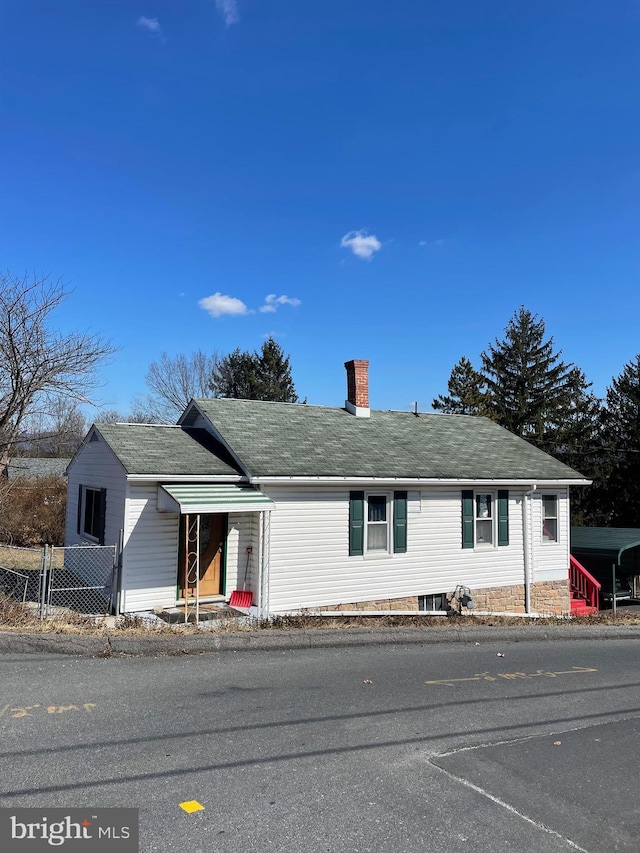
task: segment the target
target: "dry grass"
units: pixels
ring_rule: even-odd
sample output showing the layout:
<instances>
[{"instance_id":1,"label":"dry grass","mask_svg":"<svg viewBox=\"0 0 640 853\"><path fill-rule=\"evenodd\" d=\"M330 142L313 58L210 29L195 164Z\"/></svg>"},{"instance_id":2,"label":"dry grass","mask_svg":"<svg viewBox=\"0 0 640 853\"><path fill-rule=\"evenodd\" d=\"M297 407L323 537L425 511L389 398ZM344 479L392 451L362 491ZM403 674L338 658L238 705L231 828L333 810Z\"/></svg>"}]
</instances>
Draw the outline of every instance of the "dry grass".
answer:
<instances>
[{"instance_id":1,"label":"dry grass","mask_svg":"<svg viewBox=\"0 0 640 853\"><path fill-rule=\"evenodd\" d=\"M19 478L11 482L9 490L0 495L0 534L2 540L19 546L34 547L44 542L61 545L64 538L64 526L66 506L66 483L62 477L43 477L34 480Z\"/></svg>"},{"instance_id":2,"label":"dry grass","mask_svg":"<svg viewBox=\"0 0 640 853\"><path fill-rule=\"evenodd\" d=\"M533 625L577 624L582 625L640 625L640 613L634 612L626 613L619 608L616 618L611 611L603 611L595 615L568 619L556 617L531 618L499 615L462 615L452 614L448 616L394 615L327 617L323 617L307 614L277 616L271 620L264 620L258 627L265 629L303 630L349 628L424 627L443 630L454 628L475 628L480 626L509 627L527 627Z\"/></svg>"},{"instance_id":3,"label":"dry grass","mask_svg":"<svg viewBox=\"0 0 640 853\"><path fill-rule=\"evenodd\" d=\"M43 548L27 548L17 547L5 544L0 544L0 566L17 571L39 571L42 565L43 553Z\"/></svg>"},{"instance_id":4,"label":"dry grass","mask_svg":"<svg viewBox=\"0 0 640 853\"><path fill-rule=\"evenodd\" d=\"M480 626L525 628L532 626L567 624L584 625L615 625L624 627L640 625L640 613L620 610L615 618L612 611L605 611L595 615L570 619L546 618L524 618L495 615L454 615L447 617L412 615L349 616L332 618L305 613L277 616L269 620L256 620L230 619L220 620L212 630L211 622L202 627L193 624L150 622L139 616L99 617L80 614L70 610L58 609L52 618L40 621L36 606L16 601L0 594L0 630L35 633L98 636L151 636L177 634L190 635L206 630L224 633L244 632L253 630L318 631L341 629L378 629L404 627L418 627L444 631L452 629L472 629Z\"/></svg>"},{"instance_id":5,"label":"dry grass","mask_svg":"<svg viewBox=\"0 0 640 853\"><path fill-rule=\"evenodd\" d=\"M119 617L105 617L86 615L56 607L54 615L44 620L39 619L37 605L19 602L0 593L0 630L20 632L98 636L107 636L117 634L125 634L131 636L147 636L157 634L173 633L171 626L163 624L151 625L139 617L127 615ZM187 630L193 630L193 626L186 626Z\"/></svg>"},{"instance_id":6,"label":"dry grass","mask_svg":"<svg viewBox=\"0 0 640 853\"><path fill-rule=\"evenodd\" d=\"M0 595L0 627L4 628L7 627L23 629L27 629L30 625L34 616L26 605L7 596Z\"/></svg>"}]
</instances>

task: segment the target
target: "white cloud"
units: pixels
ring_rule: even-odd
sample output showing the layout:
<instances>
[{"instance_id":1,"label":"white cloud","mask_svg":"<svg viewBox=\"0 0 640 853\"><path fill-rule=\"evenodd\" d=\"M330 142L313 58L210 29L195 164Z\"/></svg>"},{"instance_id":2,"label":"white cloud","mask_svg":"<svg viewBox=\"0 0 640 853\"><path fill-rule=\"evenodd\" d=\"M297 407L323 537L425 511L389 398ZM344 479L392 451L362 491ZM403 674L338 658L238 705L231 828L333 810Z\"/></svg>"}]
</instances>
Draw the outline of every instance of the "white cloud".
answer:
<instances>
[{"instance_id":1,"label":"white cloud","mask_svg":"<svg viewBox=\"0 0 640 853\"><path fill-rule=\"evenodd\" d=\"M155 36L163 40L163 34L161 26L157 18L152 18L141 16L137 22L137 26Z\"/></svg>"},{"instance_id":2,"label":"white cloud","mask_svg":"<svg viewBox=\"0 0 640 853\"><path fill-rule=\"evenodd\" d=\"M296 307L301 304L301 300L296 298L292 298L285 295L277 296L274 294L270 294L265 297L265 302L259 309L260 312L265 313L275 313L277 309L280 305L289 305Z\"/></svg>"},{"instance_id":3,"label":"white cloud","mask_svg":"<svg viewBox=\"0 0 640 853\"><path fill-rule=\"evenodd\" d=\"M237 6L237 0L215 0L215 3L217 10L222 17L227 27L233 24L238 22L239 18Z\"/></svg>"},{"instance_id":4,"label":"white cloud","mask_svg":"<svg viewBox=\"0 0 640 853\"><path fill-rule=\"evenodd\" d=\"M213 317L218 317L224 315L229 315L236 316L251 313L245 304L240 299L217 292L212 295L199 300L198 305L209 313Z\"/></svg>"},{"instance_id":5,"label":"white cloud","mask_svg":"<svg viewBox=\"0 0 640 853\"><path fill-rule=\"evenodd\" d=\"M381 249L382 245L380 241L373 235L367 235L365 231L351 231L343 236L340 243L341 247L351 249L354 255L363 259L370 260L375 253Z\"/></svg>"}]
</instances>

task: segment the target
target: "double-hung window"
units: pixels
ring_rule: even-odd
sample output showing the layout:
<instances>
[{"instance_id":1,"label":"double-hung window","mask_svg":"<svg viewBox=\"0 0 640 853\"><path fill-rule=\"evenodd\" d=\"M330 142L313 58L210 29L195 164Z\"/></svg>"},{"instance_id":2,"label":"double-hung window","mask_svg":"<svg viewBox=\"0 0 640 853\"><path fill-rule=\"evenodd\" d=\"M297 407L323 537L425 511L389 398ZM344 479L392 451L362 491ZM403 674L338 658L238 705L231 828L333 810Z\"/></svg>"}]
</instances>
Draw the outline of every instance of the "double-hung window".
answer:
<instances>
[{"instance_id":1,"label":"double-hung window","mask_svg":"<svg viewBox=\"0 0 640 853\"><path fill-rule=\"evenodd\" d=\"M352 491L349 496L349 556L383 555L394 553L403 553L407 551L407 507L408 497L406 491L396 491L392 493Z\"/></svg>"},{"instance_id":2,"label":"double-hung window","mask_svg":"<svg viewBox=\"0 0 640 853\"><path fill-rule=\"evenodd\" d=\"M462 548L509 546L509 492L505 490L499 490L495 493L483 491L462 490Z\"/></svg>"},{"instance_id":3,"label":"double-hung window","mask_svg":"<svg viewBox=\"0 0 640 853\"><path fill-rule=\"evenodd\" d=\"M476 493L474 502L475 520L475 541L477 545L491 545L494 541L494 527L493 496L489 493Z\"/></svg>"},{"instance_id":4,"label":"double-hung window","mask_svg":"<svg viewBox=\"0 0 640 853\"><path fill-rule=\"evenodd\" d=\"M379 495L370 494L366 496L367 516L366 553L386 553L389 549L389 525L388 496L383 494Z\"/></svg>"},{"instance_id":5,"label":"double-hung window","mask_svg":"<svg viewBox=\"0 0 640 853\"><path fill-rule=\"evenodd\" d=\"M556 495L546 495L542 494L542 542L558 542L558 501Z\"/></svg>"}]
</instances>

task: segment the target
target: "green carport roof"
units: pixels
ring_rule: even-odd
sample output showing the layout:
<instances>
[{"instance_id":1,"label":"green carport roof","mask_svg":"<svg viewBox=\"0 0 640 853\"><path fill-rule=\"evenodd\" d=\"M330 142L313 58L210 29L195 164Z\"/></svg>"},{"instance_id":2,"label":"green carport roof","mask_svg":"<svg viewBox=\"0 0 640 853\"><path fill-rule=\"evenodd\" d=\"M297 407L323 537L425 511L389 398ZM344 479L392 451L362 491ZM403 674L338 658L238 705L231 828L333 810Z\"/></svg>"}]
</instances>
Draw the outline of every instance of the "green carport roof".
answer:
<instances>
[{"instance_id":1,"label":"green carport roof","mask_svg":"<svg viewBox=\"0 0 640 853\"><path fill-rule=\"evenodd\" d=\"M640 528L616 528L594 527L571 527L571 549L586 551L596 554L615 556L619 562L622 553L633 548L640 546Z\"/></svg>"}]
</instances>

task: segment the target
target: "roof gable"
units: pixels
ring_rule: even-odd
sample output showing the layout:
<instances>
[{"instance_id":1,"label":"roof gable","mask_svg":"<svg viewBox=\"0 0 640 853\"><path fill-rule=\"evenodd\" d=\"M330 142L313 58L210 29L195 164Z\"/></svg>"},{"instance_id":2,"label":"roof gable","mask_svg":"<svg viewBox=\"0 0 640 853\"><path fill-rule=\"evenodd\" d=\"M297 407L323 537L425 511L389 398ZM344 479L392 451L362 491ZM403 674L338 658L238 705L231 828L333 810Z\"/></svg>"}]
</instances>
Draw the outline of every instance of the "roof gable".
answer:
<instances>
[{"instance_id":1,"label":"roof gable","mask_svg":"<svg viewBox=\"0 0 640 853\"><path fill-rule=\"evenodd\" d=\"M239 472L233 465L227 452L211 434L201 429L183 429L177 426L134 424L96 424L95 428L123 466L128 475L188 476L198 475L211 476L239 476Z\"/></svg>"}]
</instances>

